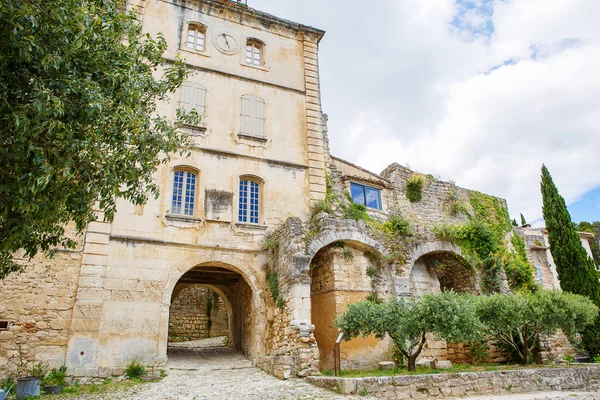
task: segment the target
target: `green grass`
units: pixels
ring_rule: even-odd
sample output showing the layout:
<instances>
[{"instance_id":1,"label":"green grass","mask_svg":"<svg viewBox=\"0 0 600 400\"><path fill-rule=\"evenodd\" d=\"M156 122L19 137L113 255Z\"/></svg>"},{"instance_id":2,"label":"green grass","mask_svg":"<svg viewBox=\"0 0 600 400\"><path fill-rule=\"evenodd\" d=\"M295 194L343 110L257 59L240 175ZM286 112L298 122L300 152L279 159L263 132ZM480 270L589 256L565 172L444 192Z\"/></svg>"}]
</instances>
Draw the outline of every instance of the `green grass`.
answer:
<instances>
[{"instance_id":1,"label":"green grass","mask_svg":"<svg viewBox=\"0 0 600 400\"><path fill-rule=\"evenodd\" d=\"M452 368L446 369L432 369L424 367L417 367L416 371L410 372L405 368L382 371L377 369L373 370L343 370L340 375L341 377L350 378L382 377L387 376L422 375L431 374L455 373L466 372L481 372L505 370L513 370L539 368L561 368L578 367L575 365L562 364L550 365L543 365L543 364L523 366L519 364L483 364L479 365L465 364L455 364ZM333 372L328 370L320 372L324 376L334 376Z\"/></svg>"}]
</instances>

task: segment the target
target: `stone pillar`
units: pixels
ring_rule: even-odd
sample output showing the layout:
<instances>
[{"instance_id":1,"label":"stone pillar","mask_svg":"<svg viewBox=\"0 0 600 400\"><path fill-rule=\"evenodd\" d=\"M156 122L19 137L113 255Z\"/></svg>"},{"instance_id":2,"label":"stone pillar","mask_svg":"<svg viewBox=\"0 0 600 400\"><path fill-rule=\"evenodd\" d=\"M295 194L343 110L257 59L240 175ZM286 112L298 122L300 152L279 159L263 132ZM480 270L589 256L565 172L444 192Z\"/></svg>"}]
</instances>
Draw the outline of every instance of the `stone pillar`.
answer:
<instances>
[{"instance_id":1,"label":"stone pillar","mask_svg":"<svg viewBox=\"0 0 600 400\"><path fill-rule=\"evenodd\" d=\"M320 92L318 61L318 44L309 38L305 38L304 43L304 66L305 74L306 104L308 147L309 177L310 199L314 201L324 199L326 190L325 174L324 170L325 166L325 159L323 125Z\"/></svg>"},{"instance_id":2,"label":"stone pillar","mask_svg":"<svg viewBox=\"0 0 600 400\"><path fill-rule=\"evenodd\" d=\"M104 280L106 271L111 224L106 222L93 222L88 225L85 236L82 263L71 325L71 330L67 353L66 362L68 373L77 376L96 376L108 374L98 370L98 362L97 358L98 352L100 323L102 314L103 304L108 294L104 288Z\"/></svg>"}]
</instances>

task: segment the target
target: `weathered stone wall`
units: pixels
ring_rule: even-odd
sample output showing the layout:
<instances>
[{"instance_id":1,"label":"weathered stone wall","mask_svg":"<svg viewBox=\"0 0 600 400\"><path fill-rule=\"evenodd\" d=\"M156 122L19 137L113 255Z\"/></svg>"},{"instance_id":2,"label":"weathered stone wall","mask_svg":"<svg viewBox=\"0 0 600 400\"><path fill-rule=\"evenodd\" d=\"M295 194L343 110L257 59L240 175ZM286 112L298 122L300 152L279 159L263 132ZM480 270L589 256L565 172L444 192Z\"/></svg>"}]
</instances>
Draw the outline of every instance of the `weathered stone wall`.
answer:
<instances>
[{"instance_id":1,"label":"weathered stone wall","mask_svg":"<svg viewBox=\"0 0 600 400\"><path fill-rule=\"evenodd\" d=\"M67 233L76 238L78 247L73 250L54 250L52 259L39 255L30 260L19 257L15 258L18 263L26 265L26 271L20 274L12 274L0 281L0 320L9 321L9 328L0 332L0 378L5 374L13 372L21 361L40 361L51 367L64 366L73 315L73 306L77 294L82 255L81 251L82 237L76 237L72 227L68 227Z\"/></svg>"},{"instance_id":2,"label":"weathered stone wall","mask_svg":"<svg viewBox=\"0 0 600 400\"><path fill-rule=\"evenodd\" d=\"M545 363L563 360L565 356L569 356L573 357L577 356L577 353L569 341L566 335L560 330L556 334L550 335L540 335L539 346L536 352L536 362Z\"/></svg>"},{"instance_id":3,"label":"weathered stone wall","mask_svg":"<svg viewBox=\"0 0 600 400\"><path fill-rule=\"evenodd\" d=\"M226 336L228 333L228 317L225 304L217 294L209 289L195 285L184 289L179 293L171 305L170 311L169 328L169 341L179 341L194 340L211 337L220 336ZM210 304L210 316L208 308Z\"/></svg>"},{"instance_id":4,"label":"weathered stone wall","mask_svg":"<svg viewBox=\"0 0 600 400\"><path fill-rule=\"evenodd\" d=\"M390 209L399 212L406 218L410 220L413 225L419 226L432 227L443 224L460 224L468 222L467 216L461 213L453 216L450 211L451 204L450 199L450 194L454 193L471 214L472 210L469 200L469 190L457 186L450 183L438 180L430 176L426 178L426 183L422 191L422 201L411 203L406 196L405 184L408 178L415 173L409 169L398 164L394 163L385 169L380 175L390 182L392 186L391 203Z\"/></svg>"},{"instance_id":5,"label":"weathered stone wall","mask_svg":"<svg viewBox=\"0 0 600 400\"><path fill-rule=\"evenodd\" d=\"M447 398L480 395L527 393L550 391L585 391L594 392L600 390L600 367L594 366L586 367L558 368L548 368L470 373L464 373L365 378L310 377L306 379L311 383L342 394L351 395L367 394L382 399L396 400L403 399Z\"/></svg>"},{"instance_id":6,"label":"weathered stone wall","mask_svg":"<svg viewBox=\"0 0 600 400\"><path fill-rule=\"evenodd\" d=\"M311 264L311 289L312 321L315 326L315 335L320 351L320 370L333 370L333 351L335 342L339 332L335 326L333 320L346 310L348 305L364 299L372 292L374 282L366 273L372 267L365 249L360 249L347 242L337 242L319 251L315 256ZM373 337L357 338L342 343L340 348L341 354L341 366L345 369L367 369L376 368L379 361L386 359L391 359L391 349L389 340L380 340Z\"/></svg>"}]
</instances>

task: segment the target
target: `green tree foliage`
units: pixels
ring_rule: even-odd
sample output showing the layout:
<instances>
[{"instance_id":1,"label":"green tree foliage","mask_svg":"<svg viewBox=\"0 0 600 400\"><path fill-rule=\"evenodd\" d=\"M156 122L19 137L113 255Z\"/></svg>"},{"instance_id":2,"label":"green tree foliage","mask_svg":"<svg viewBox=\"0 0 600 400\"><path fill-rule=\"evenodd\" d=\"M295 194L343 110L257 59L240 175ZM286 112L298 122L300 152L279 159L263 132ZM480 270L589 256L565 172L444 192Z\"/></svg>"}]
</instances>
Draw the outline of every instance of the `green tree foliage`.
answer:
<instances>
[{"instance_id":1,"label":"green tree foliage","mask_svg":"<svg viewBox=\"0 0 600 400\"><path fill-rule=\"evenodd\" d=\"M530 363L534 348L540 333L552 334L560 328L567 334L573 334L592 324L598 313L598 308L586 297L555 290L540 290L534 293L518 293L512 296L497 294L489 296L480 296L477 300L477 314L485 329L487 334L501 342L517 354L522 364Z\"/></svg>"},{"instance_id":2,"label":"green tree foliage","mask_svg":"<svg viewBox=\"0 0 600 400\"><path fill-rule=\"evenodd\" d=\"M153 38L142 33L133 15L126 12L123 0L50 0L44 1L0 0L0 157L0 277L22 268L14 264L12 255L21 249L30 258L40 250L47 253L55 245L73 246L74 242L65 236L64 225L73 221L80 232L95 218L94 203L103 211L107 221L113 218L118 197L142 205L150 195L157 196L159 189L150 176L174 151L187 147L187 139L176 130L177 124L157 114L157 103L181 85L188 73L183 63L164 64L163 54L167 47L164 37ZM178 112L178 121L193 122L199 117L193 112L187 115Z\"/></svg>"},{"instance_id":3,"label":"green tree foliage","mask_svg":"<svg viewBox=\"0 0 600 400\"><path fill-rule=\"evenodd\" d=\"M383 338L386 334L390 336L397 350L401 352L406 359L409 371L415 371L416 361L426 342L426 334L431 333L442 339L452 342L465 342L480 338L480 326L476 314L474 297L470 295L459 295L450 291L444 293L425 295L420 298L393 299L380 303L364 301L350 305L345 313L335 321L337 327L345 331L346 340L362 335L365 337L372 334L379 338Z\"/></svg>"},{"instance_id":4,"label":"green tree foliage","mask_svg":"<svg viewBox=\"0 0 600 400\"><path fill-rule=\"evenodd\" d=\"M518 226L517 222L514 218L511 220L511 224L516 227Z\"/></svg>"},{"instance_id":5,"label":"green tree foliage","mask_svg":"<svg viewBox=\"0 0 600 400\"><path fill-rule=\"evenodd\" d=\"M541 189L543 201L543 214L549 239L550 249L555 262L562 290L585 296L592 300L596 306L600 306L600 283L594 262L588 255L581 243L579 236L576 232L566 205L565 201L558 191L547 168L543 164L541 178ZM592 355L600 354L600 317L595 320L595 325L588 328L583 332L583 344L587 351Z\"/></svg>"},{"instance_id":6,"label":"green tree foliage","mask_svg":"<svg viewBox=\"0 0 600 400\"><path fill-rule=\"evenodd\" d=\"M525 218L523 214L521 213L520 212L520 216L521 224L522 226L527 225L526 219Z\"/></svg>"}]
</instances>

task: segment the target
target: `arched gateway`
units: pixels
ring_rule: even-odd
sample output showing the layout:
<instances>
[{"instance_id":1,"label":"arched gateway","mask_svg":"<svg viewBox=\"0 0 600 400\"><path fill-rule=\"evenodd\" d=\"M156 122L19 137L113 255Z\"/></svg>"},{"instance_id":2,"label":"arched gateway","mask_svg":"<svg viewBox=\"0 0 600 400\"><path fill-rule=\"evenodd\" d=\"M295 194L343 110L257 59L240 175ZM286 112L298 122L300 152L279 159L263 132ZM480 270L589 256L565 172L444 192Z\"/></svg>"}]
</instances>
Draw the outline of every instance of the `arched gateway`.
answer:
<instances>
[{"instance_id":1,"label":"arched gateway","mask_svg":"<svg viewBox=\"0 0 600 400\"><path fill-rule=\"evenodd\" d=\"M157 354L161 358L167 359L170 309L172 301L181 290L192 285L200 285L213 291L219 295L225 304L228 316L228 345L241 352L251 360L257 356L264 353L264 329L259 329L266 324L264 311L265 306L255 273L248 265L225 255L215 253L209 256L192 258L184 261L170 275L165 286L160 311L160 320L159 341Z\"/></svg>"}]
</instances>

